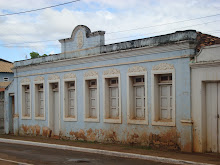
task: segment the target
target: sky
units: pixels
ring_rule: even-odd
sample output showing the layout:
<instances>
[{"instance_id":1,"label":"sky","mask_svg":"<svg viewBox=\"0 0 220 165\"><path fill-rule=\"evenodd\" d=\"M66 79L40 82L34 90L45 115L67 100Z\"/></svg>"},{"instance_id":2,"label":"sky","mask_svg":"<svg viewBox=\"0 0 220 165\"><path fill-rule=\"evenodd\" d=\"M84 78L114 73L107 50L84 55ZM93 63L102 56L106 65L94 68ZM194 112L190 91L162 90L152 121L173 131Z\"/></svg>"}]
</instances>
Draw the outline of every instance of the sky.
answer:
<instances>
[{"instance_id":1,"label":"sky","mask_svg":"<svg viewBox=\"0 0 220 165\"><path fill-rule=\"evenodd\" d=\"M81 0L70 4L29 13L4 16L0 16L0 58L13 62L30 58L30 52L36 51L40 54L55 54L61 52L59 39L69 38L74 28L78 25L87 25L92 31L102 30L106 32L105 37L105 44L109 44L119 42L136 39L151 37L176 32L174 31L193 29L208 34L220 37L220 0L132 0ZM68 2L72 0L0 0L0 15L14 13L46 7Z\"/></svg>"}]
</instances>

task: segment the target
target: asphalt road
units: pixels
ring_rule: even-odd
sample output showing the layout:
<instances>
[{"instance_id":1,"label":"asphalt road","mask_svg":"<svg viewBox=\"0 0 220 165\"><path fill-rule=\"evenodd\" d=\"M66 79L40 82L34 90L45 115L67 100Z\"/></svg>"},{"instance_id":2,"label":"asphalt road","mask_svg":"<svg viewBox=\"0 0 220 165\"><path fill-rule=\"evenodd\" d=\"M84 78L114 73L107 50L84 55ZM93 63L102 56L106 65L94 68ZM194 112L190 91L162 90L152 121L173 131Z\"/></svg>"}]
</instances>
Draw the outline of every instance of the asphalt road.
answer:
<instances>
[{"instance_id":1,"label":"asphalt road","mask_svg":"<svg viewBox=\"0 0 220 165\"><path fill-rule=\"evenodd\" d=\"M62 165L62 164L66 165L70 164L89 165L167 165L169 164L155 162L136 159L122 158L110 156L106 156L97 154L86 153L82 152L69 151L65 150L53 149L48 148L31 146L25 145L10 144L4 143L0 143L0 165L13 165L17 164L21 165L27 163L27 165L32 164L38 164L36 165L45 164L58 164Z\"/></svg>"}]
</instances>

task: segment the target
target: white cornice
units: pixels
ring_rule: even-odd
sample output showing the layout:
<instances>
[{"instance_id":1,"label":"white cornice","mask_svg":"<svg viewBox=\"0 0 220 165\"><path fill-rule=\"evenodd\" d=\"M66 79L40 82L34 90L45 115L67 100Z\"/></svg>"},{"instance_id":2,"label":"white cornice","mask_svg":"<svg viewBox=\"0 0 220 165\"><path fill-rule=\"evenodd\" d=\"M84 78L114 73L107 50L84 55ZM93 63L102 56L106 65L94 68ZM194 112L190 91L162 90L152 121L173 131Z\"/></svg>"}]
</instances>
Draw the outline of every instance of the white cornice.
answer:
<instances>
[{"instance_id":1,"label":"white cornice","mask_svg":"<svg viewBox=\"0 0 220 165\"><path fill-rule=\"evenodd\" d=\"M66 66L71 65L75 65L79 64L95 62L109 60L123 58L138 56L149 55L153 54L156 55L160 53L170 52L175 51L181 50L190 49L190 45L189 42L185 41L186 42L180 42L175 44L164 46L155 46L149 47L151 46L133 49L123 50L116 52L104 53L96 55L91 55L83 57L79 57L75 58L61 60L50 62L46 62L41 64L26 66L18 68L17 69L18 72L22 72L25 71L42 69L49 68Z\"/></svg>"},{"instance_id":2,"label":"white cornice","mask_svg":"<svg viewBox=\"0 0 220 165\"><path fill-rule=\"evenodd\" d=\"M190 67L193 68L203 68L216 67L220 67L220 61L211 61L207 62L203 62L195 63L190 63Z\"/></svg>"}]
</instances>

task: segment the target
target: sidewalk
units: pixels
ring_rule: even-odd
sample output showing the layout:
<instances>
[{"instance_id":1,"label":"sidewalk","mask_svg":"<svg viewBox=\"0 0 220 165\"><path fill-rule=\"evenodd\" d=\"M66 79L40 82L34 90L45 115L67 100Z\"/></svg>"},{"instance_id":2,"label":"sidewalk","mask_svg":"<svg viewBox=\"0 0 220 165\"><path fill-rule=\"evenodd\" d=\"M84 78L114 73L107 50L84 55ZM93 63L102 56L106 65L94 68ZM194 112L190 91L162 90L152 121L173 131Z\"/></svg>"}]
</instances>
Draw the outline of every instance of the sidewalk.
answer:
<instances>
[{"instance_id":1,"label":"sidewalk","mask_svg":"<svg viewBox=\"0 0 220 165\"><path fill-rule=\"evenodd\" d=\"M148 160L150 160L166 162L178 164L197 164L201 163L212 164L216 164L220 165L220 154L206 153L207 154L197 153L185 153L173 151L165 151L153 150L149 148L139 147L133 147L128 145L112 144L107 144L87 142L78 141L64 140L59 140L51 138L47 138L39 136L32 137L28 136L22 136L4 135L0 135L0 138L9 139L11 139L13 143L18 143L32 145L42 146L52 148L66 149L71 150L75 150L84 152L97 153L102 154L122 157L137 158ZM12 140L18 140L27 141L29 142L14 141ZM30 143L31 142L40 142L38 143ZM41 144L43 143L47 143L47 145ZM56 144L57 145L52 145L52 144Z\"/></svg>"}]
</instances>

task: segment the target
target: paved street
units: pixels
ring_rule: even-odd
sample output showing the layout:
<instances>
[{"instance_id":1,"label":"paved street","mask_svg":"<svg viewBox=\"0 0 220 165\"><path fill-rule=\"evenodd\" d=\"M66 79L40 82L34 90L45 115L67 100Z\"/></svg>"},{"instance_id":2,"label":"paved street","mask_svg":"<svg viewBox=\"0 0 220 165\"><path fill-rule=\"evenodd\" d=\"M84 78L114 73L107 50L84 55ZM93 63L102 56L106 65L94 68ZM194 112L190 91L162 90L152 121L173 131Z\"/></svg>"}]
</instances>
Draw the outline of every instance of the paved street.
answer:
<instances>
[{"instance_id":1,"label":"paved street","mask_svg":"<svg viewBox=\"0 0 220 165\"><path fill-rule=\"evenodd\" d=\"M105 164L106 165L112 165L116 164L123 165L143 165L141 164L148 165L165 165L165 163L160 163L149 161L134 159L128 159L109 156L107 156L96 154L91 154L87 153L70 151L54 149L45 148L41 147L37 147L22 145L8 144L4 143L0 143L0 164L10 165L26 163L29 164L78 164L85 165L90 164L101 165Z\"/></svg>"}]
</instances>

